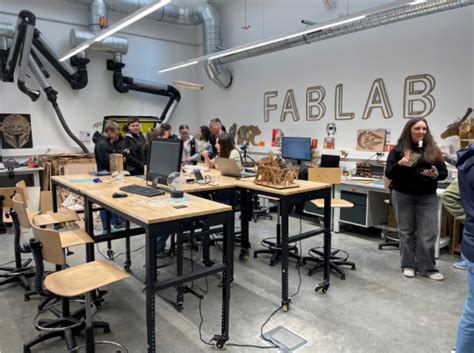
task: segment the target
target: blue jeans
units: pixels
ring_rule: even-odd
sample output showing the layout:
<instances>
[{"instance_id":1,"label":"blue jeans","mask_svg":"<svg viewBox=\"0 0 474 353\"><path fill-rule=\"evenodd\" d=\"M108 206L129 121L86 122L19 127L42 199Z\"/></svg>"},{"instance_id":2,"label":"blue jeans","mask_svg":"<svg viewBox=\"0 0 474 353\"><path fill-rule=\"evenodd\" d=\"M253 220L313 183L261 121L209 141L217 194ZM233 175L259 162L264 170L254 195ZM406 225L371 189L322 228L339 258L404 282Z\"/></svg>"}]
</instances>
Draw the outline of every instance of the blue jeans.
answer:
<instances>
[{"instance_id":1,"label":"blue jeans","mask_svg":"<svg viewBox=\"0 0 474 353\"><path fill-rule=\"evenodd\" d=\"M456 349L456 353L474 353L474 263L466 259L467 266L467 270L468 290L467 297L464 306L464 310L461 316L458 328L457 334Z\"/></svg>"},{"instance_id":2,"label":"blue jeans","mask_svg":"<svg viewBox=\"0 0 474 353\"><path fill-rule=\"evenodd\" d=\"M100 217L103 229L107 229L107 211L103 210L100 210ZM112 213L111 216L111 224L115 226L116 225L120 225L123 221L121 217L116 214Z\"/></svg>"},{"instance_id":3,"label":"blue jeans","mask_svg":"<svg viewBox=\"0 0 474 353\"><path fill-rule=\"evenodd\" d=\"M156 238L156 253L158 254L162 253L165 249L166 244L167 240L170 235L170 234L168 235L163 235Z\"/></svg>"}]
</instances>

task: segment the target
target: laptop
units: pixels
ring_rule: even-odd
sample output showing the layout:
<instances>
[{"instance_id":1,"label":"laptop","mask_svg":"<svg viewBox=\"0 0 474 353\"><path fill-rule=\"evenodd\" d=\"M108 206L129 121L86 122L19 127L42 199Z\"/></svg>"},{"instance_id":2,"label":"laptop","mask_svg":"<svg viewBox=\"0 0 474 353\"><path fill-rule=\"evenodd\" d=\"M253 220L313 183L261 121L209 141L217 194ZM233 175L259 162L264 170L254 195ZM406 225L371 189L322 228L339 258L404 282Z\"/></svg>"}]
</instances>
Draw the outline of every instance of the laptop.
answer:
<instances>
[{"instance_id":1,"label":"laptop","mask_svg":"<svg viewBox=\"0 0 474 353\"><path fill-rule=\"evenodd\" d=\"M217 162L216 163L217 168L223 176L240 177L252 177L256 175L256 173L254 172L241 171L237 163L234 159L222 158L218 158Z\"/></svg>"}]
</instances>

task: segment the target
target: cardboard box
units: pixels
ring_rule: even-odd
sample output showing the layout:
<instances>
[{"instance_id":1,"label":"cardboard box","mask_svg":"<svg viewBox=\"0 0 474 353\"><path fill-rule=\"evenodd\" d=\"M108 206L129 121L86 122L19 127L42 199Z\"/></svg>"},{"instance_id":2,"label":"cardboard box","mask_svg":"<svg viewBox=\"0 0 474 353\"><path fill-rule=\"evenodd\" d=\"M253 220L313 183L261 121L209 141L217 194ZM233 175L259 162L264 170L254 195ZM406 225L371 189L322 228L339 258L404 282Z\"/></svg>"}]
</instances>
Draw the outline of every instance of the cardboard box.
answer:
<instances>
[{"instance_id":1,"label":"cardboard box","mask_svg":"<svg viewBox=\"0 0 474 353\"><path fill-rule=\"evenodd\" d=\"M124 168L124 159L122 154L111 154L109 155L110 173L112 174L115 172L123 172Z\"/></svg>"}]
</instances>

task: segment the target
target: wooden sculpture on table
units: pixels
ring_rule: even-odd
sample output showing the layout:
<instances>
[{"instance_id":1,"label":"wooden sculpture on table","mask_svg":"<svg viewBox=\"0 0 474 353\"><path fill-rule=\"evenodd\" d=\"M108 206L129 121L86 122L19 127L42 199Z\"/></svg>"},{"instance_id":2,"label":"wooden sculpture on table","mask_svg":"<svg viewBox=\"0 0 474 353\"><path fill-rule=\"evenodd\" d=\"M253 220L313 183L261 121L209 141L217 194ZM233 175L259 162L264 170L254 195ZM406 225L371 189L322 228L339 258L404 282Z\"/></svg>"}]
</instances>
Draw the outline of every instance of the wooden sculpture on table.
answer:
<instances>
[{"instance_id":1,"label":"wooden sculpture on table","mask_svg":"<svg viewBox=\"0 0 474 353\"><path fill-rule=\"evenodd\" d=\"M472 108L468 108L466 114L462 118L455 121L447 126L446 130L441 134L441 138L445 139L445 138L453 136L459 136L460 140L460 149L464 148L472 142L474 141L474 119L468 119L468 118L472 111Z\"/></svg>"},{"instance_id":2,"label":"wooden sculpture on table","mask_svg":"<svg viewBox=\"0 0 474 353\"><path fill-rule=\"evenodd\" d=\"M299 168L289 165L280 158L275 158L272 152L269 152L269 155L257 161L257 174L254 180L254 183L265 186L281 189L298 187L298 184L294 182L298 178Z\"/></svg>"}]
</instances>

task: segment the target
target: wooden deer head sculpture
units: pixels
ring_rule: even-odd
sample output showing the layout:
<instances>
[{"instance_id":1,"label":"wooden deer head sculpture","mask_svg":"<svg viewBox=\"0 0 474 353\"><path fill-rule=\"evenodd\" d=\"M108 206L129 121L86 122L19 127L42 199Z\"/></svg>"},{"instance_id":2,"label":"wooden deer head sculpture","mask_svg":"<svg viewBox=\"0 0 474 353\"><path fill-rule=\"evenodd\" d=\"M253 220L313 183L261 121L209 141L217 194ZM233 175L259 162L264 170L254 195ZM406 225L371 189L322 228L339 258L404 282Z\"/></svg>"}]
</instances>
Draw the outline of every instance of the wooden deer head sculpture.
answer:
<instances>
[{"instance_id":1,"label":"wooden deer head sculpture","mask_svg":"<svg viewBox=\"0 0 474 353\"><path fill-rule=\"evenodd\" d=\"M448 125L445 131L441 134L441 138L444 139L451 136L460 136L460 129L461 125L465 122L472 111L472 108L468 108L464 116L460 119L458 119L452 123Z\"/></svg>"}]
</instances>

